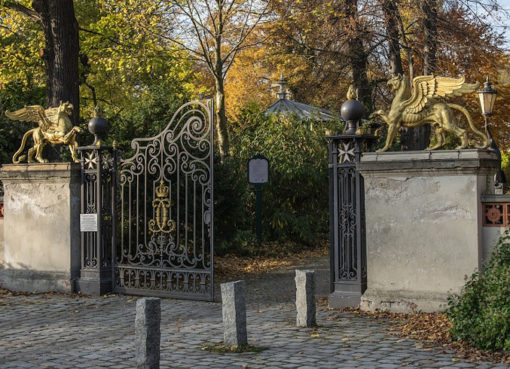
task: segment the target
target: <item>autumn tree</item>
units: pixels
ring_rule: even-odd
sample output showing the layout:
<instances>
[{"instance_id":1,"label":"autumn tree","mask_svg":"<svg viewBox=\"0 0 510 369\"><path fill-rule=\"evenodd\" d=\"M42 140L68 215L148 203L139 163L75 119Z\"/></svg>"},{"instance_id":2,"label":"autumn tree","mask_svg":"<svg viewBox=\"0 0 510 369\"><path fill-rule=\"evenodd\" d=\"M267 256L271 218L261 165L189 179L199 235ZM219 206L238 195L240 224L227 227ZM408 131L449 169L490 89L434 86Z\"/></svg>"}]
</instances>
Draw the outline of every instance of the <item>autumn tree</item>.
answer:
<instances>
[{"instance_id":1,"label":"autumn tree","mask_svg":"<svg viewBox=\"0 0 510 369\"><path fill-rule=\"evenodd\" d=\"M274 82L279 77L278 73L279 69L273 66L267 45L262 44L242 50L238 55L231 68L225 82L226 110L229 123L237 122L241 123L239 119L244 107L250 104L257 104L264 108L270 105L276 99ZM259 29L255 30L249 38L247 42L254 42L263 38L263 34L266 32L265 27L259 27Z\"/></svg>"},{"instance_id":2,"label":"autumn tree","mask_svg":"<svg viewBox=\"0 0 510 369\"><path fill-rule=\"evenodd\" d=\"M358 98L369 110L372 104L371 97L371 90L367 76L368 56L365 49L364 36L365 31L358 12L358 0L344 0L345 27L347 50L347 55L350 61L350 65L352 72L353 83L358 92Z\"/></svg>"},{"instance_id":3,"label":"autumn tree","mask_svg":"<svg viewBox=\"0 0 510 369\"><path fill-rule=\"evenodd\" d=\"M338 110L345 99L345 93L354 78L362 96L370 96L366 89L366 63L364 49L370 43L371 35L364 26L362 15L358 13L353 2L347 3L342 0L317 0L311 1L271 0L271 7L277 19L270 25L270 37L267 43L269 58L273 65L273 69L283 72L289 81L289 87L296 100L334 110ZM356 47L362 41L363 49Z\"/></svg>"},{"instance_id":4,"label":"autumn tree","mask_svg":"<svg viewBox=\"0 0 510 369\"><path fill-rule=\"evenodd\" d=\"M78 60L79 66L80 104L75 105L76 112L81 111L83 117L90 117L95 105L99 104L111 125L110 136L128 149L130 139L155 134L168 123L169 114L190 98L195 90L196 76L187 52L161 39L160 34L167 24L166 9L157 2L141 0L126 1L122 0L74 0L75 17L79 25L80 47ZM45 47L45 37L41 25L22 13L6 7L0 7L0 43L3 51L0 55L0 88L5 92L7 105L2 104L4 110L14 110L26 104L45 104L38 98L27 99L11 98L11 91L19 91L19 88L10 88L20 85L27 98L46 86L46 72L44 62L40 56ZM28 0L22 4L30 12L32 4ZM5 121L7 130L13 123ZM83 137L81 141L86 142L89 138Z\"/></svg>"},{"instance_id":5,"label":"autumn tree","mask_svg":"<svg viewBox=\"0 0 510 369\"><path fill-rule=\"evenodd\" d=\"M258 0L184 0L173 2L169 14L175 23L180 25L170 37L173 42L187 50L198 61L204 64L213 77L215 84L216 108L216 127L221 158L229 156L229 140L225 104L225 79L230 68L241 50L254 45L246 42L247 38L266 15L266 5Z\"/></svg>"},{"instance_id":6,"label":"autumn tree","mask_svg":"<svg viewBox=\"0 0 510 369\"><path fill-rule=\"evenodd\" d=\"M423 21L423 75L427 75L434 74L436 69L436 58L438 39L438 32L437 28L438 16L438 4L437 0L421 0L420 3Z\"/></svg>"},{"instance_id":7,"label":"autumn tree","mask_svg":"<svg viewBox=\"0 0 510 369\"><path fill-rule=\"evenodd\" d=\"M386 81L389 75L395 75L394 60L400 56L403 72L412 77L422 74L432 74L456 77L463 74L469 82L485 80L483 74L489 73L495 75L502 66L501 61L504 60L501 47L501 36L490 23L488 17L497 13L492 0L468 1L463 2L449 1L422 0L418 2L411 2L392 0L378 0L385 20L384 25L373 23L374 33L379 35L384 34L386 39L384 43L388 56L383 52L381 56L381 63L385 62L392 67L385 71L386 78L381 78L381 82ZM401 143L403 149L424 149L428 144L431 131L423 133L418 130L428 130L427 126L417 129L401 129ZM476 94L472 94L459 103L468 105L474 117L478 118L479 107ZM392 96L382 82L376 91L381 94L376 97L379 104L387 106ZM372 69L379 60L371 58ZM395 42L397 33L396 23L398 26L398 43ZM473 10L475 3L479 6L478 11ZM373 19L377 18L375 9ZM475 120L481 123L481 118Z\"/></svg>"},{"instance_id":8,"label":"autumn tree","mask_svg":"<svg viewBox=\"0 0 510 369\"><path fill-rule=\"evenodd\" d=\"M73 0L32 0L30 4L26 1L4 1L0 2L1 6L22 15L42 28L44 36L44 47L41 51L41 56L44 62L46 77L46 98L48 106L57 106L62 101L70 101L73 105L73 121L78 123L79 117L79 71L78 66L79 44L79 35L78 24L75 16Z\"/></svg>"},{"instance_id":9,"label":"autumn tree","mask_svg":"<svg viewBox=\"0 0 510 369\"><path fill-rule=\"evenodd\" d=\"M77 5L77 16L80 22L81 52L81 94L83 98L83 107L90 111L97 102L101 104L114 115L127 110L131 111L140 100L148 96L153 88L167 89L169 97L174 90L187 97L194 90L192 64L188 59L189 54L161 38L161 33L166 31L167 16L165 7L160 7L159 3L142 0L134 0L127 2L123 0L101 0L93 7L88 0L81 0Z\"/></svg>"},{"instance_id":10,"label":"autumn tree","mask_svg":"<svg viewBox=\"0 0 510 369\"><path fill-rule=\"evenodd\" d=\"M391 73L394 77L399 74L403 74L403 70L401 54L400 27L402 22L398 5L398 0L381 0L380 3L384 16L389 53L389 61L391 69Z\"/></svg>"},{"instance_id":11,"label":"autumn tree","mask_svg":"<svg viewBox=\"0 0 510 369\"><path fill-rule=\"evenodd\" d=\"M438 39L437 23L438 21L438 4L437 0L419 0L421 14L420 15L423 38L422 63L422 75L428 75L435 74L436 68L436 58ZM401 142L403 150L422 150L429 147L431 130L430 125L425 125L420 127L410 127L401 129Z\"/></svg>"}]
</instances>

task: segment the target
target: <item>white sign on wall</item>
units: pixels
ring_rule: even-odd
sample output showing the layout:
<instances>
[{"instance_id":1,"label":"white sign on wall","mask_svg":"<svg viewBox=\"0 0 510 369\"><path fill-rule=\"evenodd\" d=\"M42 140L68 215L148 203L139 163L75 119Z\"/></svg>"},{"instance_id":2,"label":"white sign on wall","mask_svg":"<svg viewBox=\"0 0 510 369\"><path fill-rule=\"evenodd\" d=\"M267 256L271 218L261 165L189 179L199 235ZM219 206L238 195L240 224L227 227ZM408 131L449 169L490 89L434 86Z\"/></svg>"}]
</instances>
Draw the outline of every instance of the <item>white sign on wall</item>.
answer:
<instances>
[{"instance_id":1,"label":"white sign on wall","mask_svg":"<svg viewBox=\"0 0 510 369\"><path fill-rule=\"evenodd\" d=\"M80 231L83 232L96 232L98 231L97 218L98 220L97 214L80 214Z\"/></svg>"}]
</instances>

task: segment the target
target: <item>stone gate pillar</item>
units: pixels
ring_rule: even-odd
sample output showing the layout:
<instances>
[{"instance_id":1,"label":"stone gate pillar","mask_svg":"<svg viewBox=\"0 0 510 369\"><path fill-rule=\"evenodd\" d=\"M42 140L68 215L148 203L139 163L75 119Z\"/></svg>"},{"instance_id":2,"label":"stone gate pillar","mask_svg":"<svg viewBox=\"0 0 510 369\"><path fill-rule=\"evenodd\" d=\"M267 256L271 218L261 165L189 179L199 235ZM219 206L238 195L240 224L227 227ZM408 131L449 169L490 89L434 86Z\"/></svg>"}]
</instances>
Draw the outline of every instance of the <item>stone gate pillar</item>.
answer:
<instances>
[{"instance_id":1,"label":"stone gate pillar","mask_svg":"<svg viewBox=\"0 0 510 369\"><path fill-rule=\"evenodd\" d=\"M4 238L3 251L0 255L0 287L18 291L40 292L45 291L69 292L74 290L74 282L79 277L80 267L80 234L79 225L80 203L80 164L64 163L36 163L3 165L0 171L0 178L4 185Z\"/></svg>"},{"instance_id":2,"label":"stone gate pillar","mask_svg":"<svg viewBox=\"0 0 510 369\"><path fill-rule=\"evenodd\" d=\"M367 265L367 289L362 298L361 308L365 310L378 309L396 311L409 311L413 310L432 311L442 310L446 307L448 294L459 292L465 282L464 277L471 274L481 266L482 254L482 223L481 200L482 194L490 193L494 175L499 167L499 162L495 153L483 150L446 150L438 151L363 153L359 167L364 178L365 190Z\"/></svg>"}]
</instances>

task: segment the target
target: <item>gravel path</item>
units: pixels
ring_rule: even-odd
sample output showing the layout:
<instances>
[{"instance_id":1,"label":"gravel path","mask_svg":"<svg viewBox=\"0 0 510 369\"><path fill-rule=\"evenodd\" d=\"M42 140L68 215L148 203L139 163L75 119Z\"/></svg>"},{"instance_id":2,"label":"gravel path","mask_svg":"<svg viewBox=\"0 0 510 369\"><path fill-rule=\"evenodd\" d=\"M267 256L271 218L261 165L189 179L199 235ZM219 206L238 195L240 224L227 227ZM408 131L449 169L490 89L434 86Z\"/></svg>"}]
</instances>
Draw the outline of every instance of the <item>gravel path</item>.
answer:
<instances>
[{"instance_id":1,"label":"gravel path","mask_svg":"<svg viewBox=\"0 0 510 369\"><path fill-rule=\"evenodd\" d=\"M326 256L303 261L297 264L286 266L278 270L264 274L250 274L244 277L246 285L246 293L247 303L258 304L286 303L295 301L295 284L294 280L295 274L295 269L310 269L315 270L316 293L316 297L327 297L329 293L329 258ZM221 296L218 282L215 291L215 301L221 301Z\"/></svg>"}]
</instances>

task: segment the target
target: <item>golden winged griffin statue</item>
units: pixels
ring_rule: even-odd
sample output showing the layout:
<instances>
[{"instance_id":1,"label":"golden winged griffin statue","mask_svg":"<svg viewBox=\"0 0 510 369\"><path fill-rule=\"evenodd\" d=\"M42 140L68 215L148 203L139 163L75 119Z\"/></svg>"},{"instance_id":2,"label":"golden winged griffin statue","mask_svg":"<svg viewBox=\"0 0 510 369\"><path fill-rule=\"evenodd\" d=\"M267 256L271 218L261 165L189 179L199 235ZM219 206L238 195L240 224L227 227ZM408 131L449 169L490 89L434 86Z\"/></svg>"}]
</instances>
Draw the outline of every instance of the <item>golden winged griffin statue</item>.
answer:
<instances>
[{"instance_id":1,"label":"golden winged griffin statue","mask_svg":"<svg viewBox=\"0 0 510 369\"><path fill-rule=\"evenodd\" d=\"M18 163L26 159L29 163L33 162L35 153L35 160L41 163L45 163L49 161L42 157L43 148L48 144L60 144L67 145L75 162L79 162L76 150L78 144L76 140L77 134L82 133L82 129L76 126L73 127L70 117L74 106L68 102L60 102L59 106L46 109L39 105L28 106L13 112L5 111L6 116L12 120L26 122L33 122L38 123L38 127L31 129L24 134L20 148L14 155L12 159L13 163ZM34 144L28 151L27 155L21 155L25 148L27 141L31 135Z\"/></svg>"},{"instance_id":2,"label":"golden winged griffin statue","mask_svg":"<svg viewBox=\"0 0 510 369\"><path fill-rule=\"evenodd\" d=\"M401 127L414 127L428 124L432 125L437 140L436 144L428 148L430 150L437 149L445 145L445 133L450 132L460 139L460 144L456 149L462 149L472 145L478 148L485 148L489 145L488 137L476 128L468 111L460 105L446 102L446 98L474 92L479 87L479 83L470 84L465 82L465 77L456 78L442 77L432 75L415 77L412 82L412 86L407 76L398 75L387 81L395 95L389 111L379 110L371 114L370 118L378 116L388 125L388 133L384 147L378 151L387 151L392 144L398 132ZM471 130L480 138L480 143L468 139L467 130L458 126L453 110L457 110L464 115Z\"/></svg>"}]
</instances>

